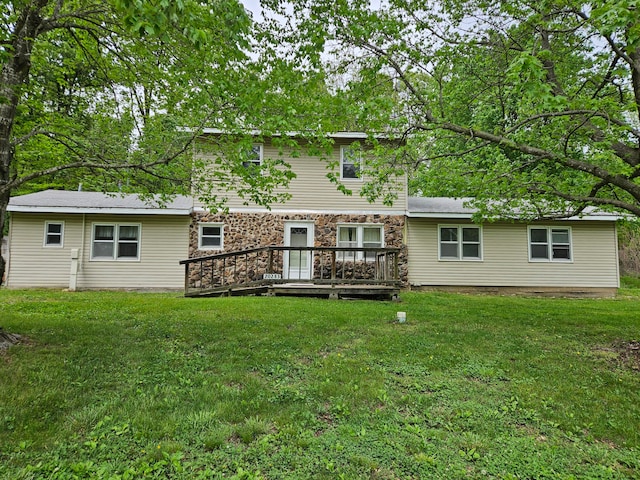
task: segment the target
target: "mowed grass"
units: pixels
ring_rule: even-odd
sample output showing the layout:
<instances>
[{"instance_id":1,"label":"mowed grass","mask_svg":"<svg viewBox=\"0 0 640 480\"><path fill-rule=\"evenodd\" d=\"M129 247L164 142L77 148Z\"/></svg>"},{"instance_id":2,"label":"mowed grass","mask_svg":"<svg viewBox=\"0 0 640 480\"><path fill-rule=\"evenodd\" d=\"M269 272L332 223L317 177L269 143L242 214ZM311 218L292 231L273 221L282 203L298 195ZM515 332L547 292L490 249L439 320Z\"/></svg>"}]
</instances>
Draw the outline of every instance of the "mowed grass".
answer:
<instances>
[{"instance_id":1,"label":"mowed grass","mask_svg":"<svg viewBox=\"0 0 640 480\"><path fill-rule=\"evenodd\" d=\"M549 299L404 292L401 303L262 297L248 298L186 299L176 294L105 292L0 291L0 328L27 338L0 355L0 479L262 478L267 479L324 478L368 479L483 478L640 478L640 372L623 345L640 340L640 289L628 288L616 299ZM398 310L407 311L407 323L395 322Z\"/></svg>"}]
</instances>

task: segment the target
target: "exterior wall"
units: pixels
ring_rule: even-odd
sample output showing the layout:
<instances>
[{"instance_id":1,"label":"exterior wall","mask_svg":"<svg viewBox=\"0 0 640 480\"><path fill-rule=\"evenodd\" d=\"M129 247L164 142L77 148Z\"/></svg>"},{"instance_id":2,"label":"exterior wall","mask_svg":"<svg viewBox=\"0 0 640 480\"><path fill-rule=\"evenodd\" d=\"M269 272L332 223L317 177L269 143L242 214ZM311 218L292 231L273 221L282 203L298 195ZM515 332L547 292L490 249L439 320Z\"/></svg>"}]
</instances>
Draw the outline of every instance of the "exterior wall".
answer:
<instances>
[{"instance_id":1,"label":"exterior wall","mask_svg":"<svg viewBox=\"0 0 640 480\"><path fill-rule=\"evenodd\" d=\"M10 259L6 285L11 288L40 287L67 288L69 284L69 278L71 262L71 248L80 248L82 240L82 229L81 216L73 215L63 215L28 214L12 212L9 236ZM64 222L63 248L55 247L44 247L45 221L59 221Z\"/></svg>"},{"instance_id":2,"label":"exterior wall","mask_svg":"<svg viewBox=\"0 0 640 480\"><path fill-rule=\"evenodd\" d=\"M327 162L321 160L317 157L305 155L303 147L300 158L292 158L285 152L284 157L279 157L279 148L265 142L263 158L282 158L291 165L292 171L297 175L286 190L292 197L284 204L275 204L271 206L274 211L281 210L289 212L298 211L324 212L331 211L352 213L357 212L370 212L391 213L404 212L407 204L407 183L405 177L398 178L394 188L398 194L398 198L391 207L383 205L381 201L370 203L364 198L359 195L364 181L358 180L344 180L344 185L352 191L352 195L348 196L337 190L336 185L330 182L326 175L331 171L327 169ZM245 205L243 200L229 192L229 199L227 205L231 211L263 208L253 204ZM352 143L342 140L335 143L331 160L340 162L340 147ZM196 197L195 202L195 207L204 207ZM339 177L339 164L335 171Z\"/></svg>"},{"instance_id":3,"label":"exterior wall","mask_svg":"<svg viewBox=\"0 0 640 480\"><path fill-rule=\"evenodd\" d=\"M184 269L177 263L188 256L188 227L190 218L186 216L136 215L29 214L14 212L11 218L10 243L10 261L7 285L12 288L46 287L53 288L69 288L71 249L80 249L77 289L104 288L155 288L166 289L181 288L184 284ZM93 222L108 223L136 223L141 224L140 261L91 261L92 226ZM45 221L64 221L64 232L63 247L43 247Z\"/></svg>"},{"instance_id":4,"label":"exterior wall","mask_svg":"<svg viewBox=\"0 0 640 480\"><path fill-rule=\"evenodd\" d=\"M527 224L507 223L486 224L482 226L483 261L451 261L438 259L438 224L457 225L471 222L448 219L429 219L409 218L407 222L408 232L407 241L410 259L409 270L409 283L413 286L468 286L491 287L558 287L619 288L616 227L614 222L597 221L555 222L554 226L571 227L573 262L529 262ZM539 223L546 226L552 223Z\"/></svg>"},{"instance_id":5,"label":"exterior wall","mask_svg":"<svg viewBox=\"0 0 640 480\"><path fill-rule=\"evenodd\" d=\"M400 276L406 283L407 275L407 257L403 237L405 222L405 217L401 215L365 214L358 215L336 214L306 214L246 213L214 214L206 212L194 213L190 229L190 236L189 257L191 258L270 245L283 246L284 242L285 222L294 221L314 221L314 246L337 246L337 225L346 223L369 224L382 224L384 228L384 247L395 247L403 249L400 256ZM224 250L199 250L198 245L199 223L224 223Z\"/></svg>"}]
</instances>

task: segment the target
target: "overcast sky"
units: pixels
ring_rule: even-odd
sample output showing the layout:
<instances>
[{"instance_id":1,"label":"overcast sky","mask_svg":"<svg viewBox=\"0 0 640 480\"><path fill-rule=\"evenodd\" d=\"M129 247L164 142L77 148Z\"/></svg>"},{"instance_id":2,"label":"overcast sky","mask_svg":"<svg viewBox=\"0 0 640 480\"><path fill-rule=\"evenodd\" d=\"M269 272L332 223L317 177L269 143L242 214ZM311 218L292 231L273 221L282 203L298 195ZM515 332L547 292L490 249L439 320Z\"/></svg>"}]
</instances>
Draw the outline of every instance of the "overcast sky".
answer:
<instances>
[{"instance_id":1,"label":"overcast sky","mask_svg":"<svg viewBox=\"0 0 640 480\"><path fill-rule=\"evenodd\" d=\"M255 20L260 20L260 14L262 10L260 4L260 0L241 0L241 3L249 10L253 13L254 19Z\"/></svg>"}]
</instances>

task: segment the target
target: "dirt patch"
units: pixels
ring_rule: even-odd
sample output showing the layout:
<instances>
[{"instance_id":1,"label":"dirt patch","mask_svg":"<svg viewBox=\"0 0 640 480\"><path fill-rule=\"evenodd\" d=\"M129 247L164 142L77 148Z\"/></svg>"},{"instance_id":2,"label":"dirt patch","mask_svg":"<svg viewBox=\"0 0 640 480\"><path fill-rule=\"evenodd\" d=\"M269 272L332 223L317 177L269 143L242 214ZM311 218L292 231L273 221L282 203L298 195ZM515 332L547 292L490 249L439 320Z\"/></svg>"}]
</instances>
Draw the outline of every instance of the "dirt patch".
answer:
<instances>
[{"instance_id":1,"label":"dirt patch","mask_svg":"<svg viewBox=\"0 0 640 480\"><path fill-rule=\"evenodd\" d=\"M22 336L17 334L13 334L6 332L0 327L0 352L3 352L11 346L21 342L22 340Z\"/></svg>"},{"instance_id":2,"label":"dirt patch","mask_svg":"<svg viewBox=\"0 0 640 480\"><path fill-rule=\"evenodd\" d=\"M621 364L630 368L640 373L640 341L621 341L616 343L612 346L618 355L618 359Z\"/></svg>"},{"instance_id":3,"label":"dirt patch","mask_svg":"<svg viewBox=\"0 0 640 480\"><path fill-rule=\"evenodd\" d=\"M620 340L613 343L612 345L595 349L594 352L597 356L621 367L630 369L636 372L640 373L640 341L624 341Z\"/></svg>"}]
</instances>

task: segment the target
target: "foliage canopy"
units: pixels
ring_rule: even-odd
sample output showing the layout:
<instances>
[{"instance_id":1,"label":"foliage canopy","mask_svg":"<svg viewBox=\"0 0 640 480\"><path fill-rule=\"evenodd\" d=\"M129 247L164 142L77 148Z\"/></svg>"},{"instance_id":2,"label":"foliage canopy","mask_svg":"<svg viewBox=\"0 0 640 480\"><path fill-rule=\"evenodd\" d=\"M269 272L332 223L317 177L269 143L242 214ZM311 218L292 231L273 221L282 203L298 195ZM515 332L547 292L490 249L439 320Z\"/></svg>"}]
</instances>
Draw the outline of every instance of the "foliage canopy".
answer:
<instances>
[{"instance_id":1,"label":"foliage canopy","mask_svg":"<svg viewBox=\"0 0 640 480\"><path fill-rule=\"evenodd\" d=\"M586 1L545 1L487 2L483 0L388 0L375 8L365 0L267 0L270 9L288 19L279 36L311 66L330 70L339 89L351 96L353 122L410 136L410 149L395 158L413 173L412 190L416 193L474 198L484 215L513 215L535 217L563 217L581 213L588 205L640 215L640 19L637 0L611 0L593 3Z\"/></svg>"}]
</instances>

